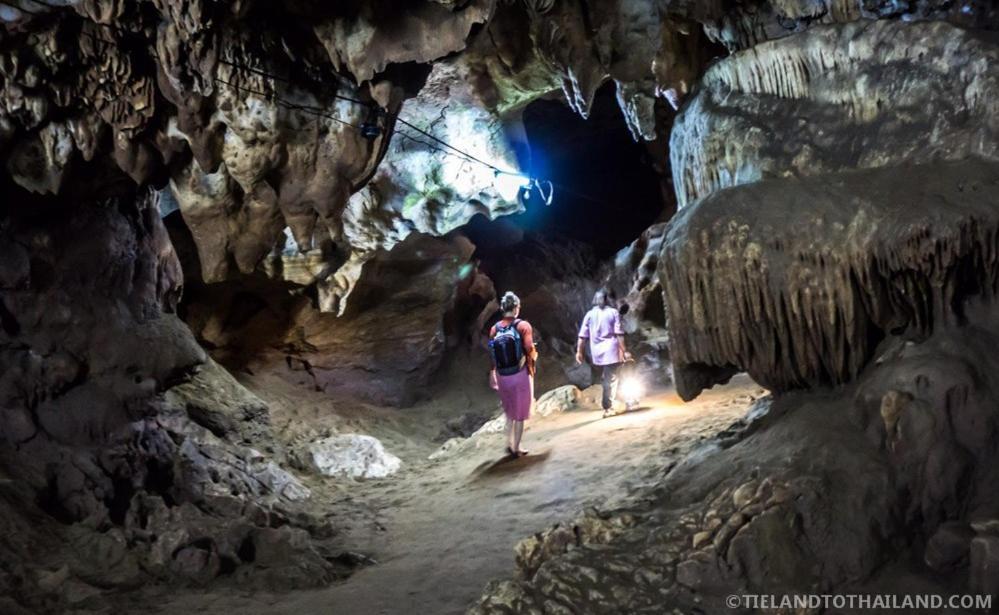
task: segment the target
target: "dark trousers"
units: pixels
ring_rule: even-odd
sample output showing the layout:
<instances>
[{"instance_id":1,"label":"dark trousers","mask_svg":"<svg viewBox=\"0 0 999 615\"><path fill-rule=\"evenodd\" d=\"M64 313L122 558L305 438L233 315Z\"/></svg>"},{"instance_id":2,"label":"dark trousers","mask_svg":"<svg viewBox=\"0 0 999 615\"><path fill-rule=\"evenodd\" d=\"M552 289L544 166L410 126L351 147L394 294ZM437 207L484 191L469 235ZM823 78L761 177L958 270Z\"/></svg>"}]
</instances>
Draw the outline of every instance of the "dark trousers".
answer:
<instances>
[{"instance_id":1,"label":"dark trousers","mask_svg":"<svg viewBox=\"0 0 999 615\"><path fill-rule=\"evenodd\" d=\"M619 379L618 374L621 363L609 364L601 367L602 371L602 377L601 381L603 390L602 403L602 409L607 410L612 408L616 395Z\"/></svg>"}]
</instances>

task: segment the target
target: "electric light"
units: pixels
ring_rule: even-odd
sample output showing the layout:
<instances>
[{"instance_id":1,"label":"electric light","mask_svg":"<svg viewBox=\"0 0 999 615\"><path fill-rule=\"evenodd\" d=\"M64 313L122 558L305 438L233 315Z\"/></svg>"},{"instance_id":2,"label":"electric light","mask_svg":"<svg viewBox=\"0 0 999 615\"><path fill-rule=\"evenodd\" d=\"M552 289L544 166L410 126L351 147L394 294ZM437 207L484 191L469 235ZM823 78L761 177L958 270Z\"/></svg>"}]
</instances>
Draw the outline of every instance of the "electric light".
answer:
<instances>
[{"instance_id":1,"label":"electric light","mask_svg":"<svg viewBox=\"0 0 999 615\"><path fill-rule=\"evenodd\" d=\"M495 178L493 184L498 193L504 200L511 201L515 201L519 198L519 194L522 189L529 189L531 183L530 178L517 173L497 171L494 174Z\"/></svg>"},{"instance_id":2,"label":"electric light","mask_svg":"<svg viewBox=\"0 0 999 615\"><path fill-rule=\"evenodd\" d=\"M637 405L645 391L644 384L639 376L635 375L631 375L622 379L619 388L619 395L629 408Z\"/></svg>"}]
</instances>

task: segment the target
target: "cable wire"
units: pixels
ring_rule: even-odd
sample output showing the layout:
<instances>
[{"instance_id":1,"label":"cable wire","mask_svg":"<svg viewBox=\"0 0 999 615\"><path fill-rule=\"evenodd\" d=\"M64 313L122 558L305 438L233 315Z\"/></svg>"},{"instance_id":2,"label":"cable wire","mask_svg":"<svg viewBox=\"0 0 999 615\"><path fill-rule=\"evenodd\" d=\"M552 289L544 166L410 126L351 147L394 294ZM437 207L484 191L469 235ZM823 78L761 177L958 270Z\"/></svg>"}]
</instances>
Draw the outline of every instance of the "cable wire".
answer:
<instances>
[{"instance_id":1,"label":"cable wire","mask_svg":"<svg viewBox=\"0 0 999 615\"><path fill-rule=\"evenodd\" d=\"M438 146L413 136L396 127L384 130L386 138L396 135L418 144L432 151L482 165L498 174L505 174L524 177L532 188L536 188L545 203L550 204L552 200L552 194L546 195L536 182L542 181L578 198L586 199L599 204L606 205L605 201L575 191L558 182L548 179L539 180L516 171L506 170L479 158L453 145L402 117L397 113L391 114L378 109L389 118L438 144ZM361 126L327 113L319 108L290 102L281 98L276 94L269 94L229 82L217 77L210 77L214 82L233 89L271 100L276 104L292 110L335 121L341 124L360 130ZM219 58L218 62L237 69L260 75L279 82L294 84L292 79L275 75L267 71ZM330 97L373 109L375 103L334 93ZM123 30L107 24L89 20L94 25L127 36L133 36L137 33ZM80 30L80 34L88 37L96 43L115 47L115 41L102 40L92 33ZM34 16L44 15L1 0L0 4ZM28 0L31 2L55 10L70 7L67 5L53 5L41 0ZM156 52L146 49L150 56L155 59L160 60Z\"/></svg>"}]
</instances>

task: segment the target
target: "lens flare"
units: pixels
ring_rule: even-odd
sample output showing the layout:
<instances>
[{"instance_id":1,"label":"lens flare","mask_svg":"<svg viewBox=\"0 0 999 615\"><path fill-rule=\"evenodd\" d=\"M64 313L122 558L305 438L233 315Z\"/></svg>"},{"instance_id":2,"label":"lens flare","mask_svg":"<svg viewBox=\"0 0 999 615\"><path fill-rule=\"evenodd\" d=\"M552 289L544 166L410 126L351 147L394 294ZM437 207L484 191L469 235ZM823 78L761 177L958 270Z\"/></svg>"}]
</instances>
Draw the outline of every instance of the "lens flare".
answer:
<instances>
[{"instance_id":1,"label":"lens flare","mask_svg":"<svg viewBox=\"0 0 999 615\"><path fill-rule=\"evenodd\" d=\"M627 404L632 405L636 404L645 392L644 385L641 379L637 376L628 376L622 380L619 390L620 396Z\"/></svg>"}]
</instances>

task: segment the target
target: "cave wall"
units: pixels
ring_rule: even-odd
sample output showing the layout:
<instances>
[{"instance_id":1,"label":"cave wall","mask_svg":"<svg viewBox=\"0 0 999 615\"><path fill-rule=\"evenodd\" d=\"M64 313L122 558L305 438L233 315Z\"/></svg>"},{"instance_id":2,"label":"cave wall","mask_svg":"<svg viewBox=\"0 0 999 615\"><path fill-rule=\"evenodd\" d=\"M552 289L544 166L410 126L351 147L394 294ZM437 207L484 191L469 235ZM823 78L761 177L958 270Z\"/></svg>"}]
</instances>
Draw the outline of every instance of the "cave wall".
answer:
<instances>
[{"instance_id":1,"label":"cave wall","mask_svg":"<svg viewBox=\"0 0 999 615\"><path fill-rule=\"evenodd\" d=\"M414 232L391 250L378 250L361 267L356 295L342 315L318 310L315 299L264 276L237 283L206 285L199 282L188 290L184 316L196 337L219 362L236 373L268 371L306 389L363 399L373 403L406 406L427 395L427 388L449 349L460 343L478 348L478 332L496 307L492 281L478 270L471 258L474 246L460 234L442 239Z\"/></svg>"},{"instance_id":2,"label":"cave wall","mask_svg":"<svg viewBox=\"0 0 999 615\"><path fill-rule=\"evenodd\" d=\"M916 337L960 314L959 301L967 293L994 293L989 264L994 247L991 181L996 145L991 91L999 76L989 58L997 51L991 38L941 22L913 23L874 21L819 27L776 41L768 42L719 62L705 75L704 86L678 116L671 143L674 178L682 211L670 224L660 261L679 391L686 398L742 369L775 391L849 381L872 359L878 343L888 332L907 331Z\"/></svg>"},{"instance_id":3,"label":"cave wall","mask_svg":"<svg viewBox=\"0 0 999 615\"><path fill-rule=\"evenodd\" d=\"M838 26L817 26L803 33L759 45L718 62L706 72L699 89L677 117L670 143L671 166L680 209L718 190L770 178L811 176L847 170L964 159L971 155L996 158L995 46L993 38L979 31L964 30L942 22L903 23L888 20L854 22Z\"/></svg>"},{"instance_id":4,"label":"cave wall","mask_svg":"<svg viewBox=\"0 0 999 615\"><path fill-rule=\"evenodd\" d=\"M483 24L493 12L492 2L475 2L458 7L428 1L404 11L375 11L365 3L326 9L295 3L282 7L253 2L227 6L198 2L105 3L89 0L50 8L40 4L7 14L7 34L0 43L3 71L0 83L0 141L6 170L19 185L34 192L62 196L78 190L87 171L110 157L121 174L139 184L168 182L198 248L202 278L212 283L255 272L275 250L290 249L322 262L308 282L323 281L353 252L370 254L370 237L382 228L374 221L394 214L373 212L371 228L358 231L356 223L345 235L345 213L350 197L369 181L389 147L391 129L403 99L415 95L428 75L422 64L462 49L473 26ZM370 139L361 134L360 125L374 121L381 131ZM346 289L324 302L334 311ZM391 228L407 221L401 214L387 224Z\"/></svg>"},{"instance_id":5,"label":"cave wall","mask_svg":"<svg viewBox=\"0 0 999 615\"><path fill-rule=\"evenodd\" d=\"M320 537L332 534L327 524L301 515L298 504L311 496L308 488L280 466L284 453L271 434L268 407L209 358L176 314L181 268L160 217L154 192L135 199L11 214L0 223L0 289L0 461L6 478L0 486L5 528L17 531L0 539L0 587L13 612L61 612L94 599L107 589L127 589L154 582L197 586L213 581L274 588L322 584L350 572L327 561Z\"/></svg>"},{"instance_id":6,"label":"cave wall","mask_svg":"<svg viewBox=\"0 0 999 615\"><path fill-rule=\"evenodd\" d=\"M899 2L525 2L313 3L82 0L53 6L18 0L0 11L0 159L4 166L0 227L0 430L4 471L25 477L14 486L0 479L5 527L27 534L4 533L0 588L27 609L57 611L95 587L125 589L147 582L289 588L325 583L342 576L328 526L297 513L309 491L281 466L286 455L270 434L267 407L223 369L272 369L305 386L405 405L428 382L455 338L475 342L496 302L492 281L478 269L469 242L453 231L477 214L489 218L516 212L524 158L521 113L530 100L555 94L585 118L601 85L610 81L633 138L661 145L673 119L662 103L680 108L668 147L680 216L648 230L597 275L574 250L539 249L533 263L551 261L523 293L555 349L576 331L563 314L582 312L598 280L615 288L633 308L627 327L642 334L659 373L669 345L679 393L687 398L743 369L776 393L840 384L856 402L811 405L762 439L748 440L717 463L672 478L688 495L650 515L606 566L661 567L661 579L620 582L632 598L610 597L606 607L658 608L663 583L685 607L720 588L775 579L791 588L861 582L909 547L942 570L967 565L968 586L989 591L994 505L984 493L991 480L994 392L985 372L957 356L992 336L990 303L968 308L967 297L995 294L995 51L994 10L988 3ZM589 587L576 581L588 552L526 567L524 580L485 598L482 609L535 606ZM829 442L843 442L864 481L828 475L831 452L800 461ZM179 210L181 232L168 241L151 187L167 187ZM791 540L767 543L788 519L806 524ZM838 504L826 498L829 484L856 496ZM872 510L879 522L869 533L851 533ZM736 53L707 67L720 44ZM356 127L373 120L381 129L368 139ZM893 551L882 546L900 536L916 537ZM816 574L801 572L815 559L827 565Z\"/></svg>"},{"instance_id":7,"label":"cave wall","mask_svg":"<svg viewBox=\"0 0 999 615\"><path fill-rule=\"evenodd\" d=\"M995 189L999 178L994 162L970 161L849 172L810 178L766 181L718 192L673 219L660 260L679 395L689 399L705 387L743 370L775 392L851 381L874 357L879 344L889 333L906 334L917 340L936 326L963 319L961 303L968 294L995 295L997 288L992 260L996 251Z\"/></svg>"}]
</instances>

